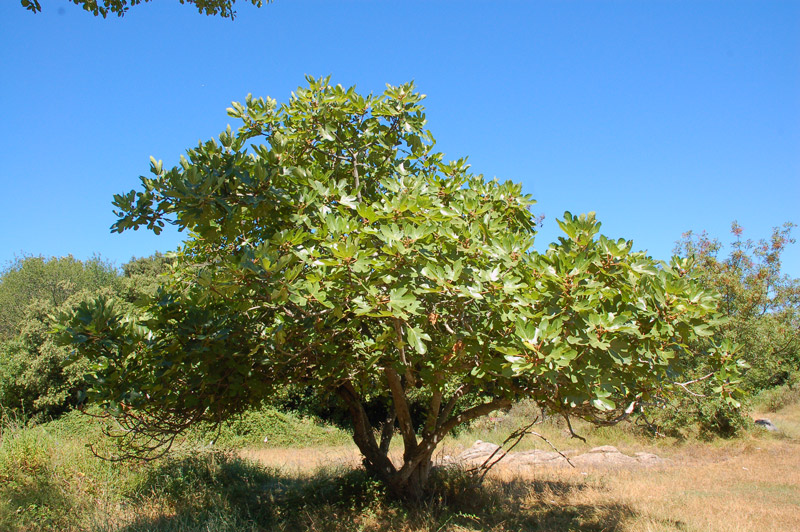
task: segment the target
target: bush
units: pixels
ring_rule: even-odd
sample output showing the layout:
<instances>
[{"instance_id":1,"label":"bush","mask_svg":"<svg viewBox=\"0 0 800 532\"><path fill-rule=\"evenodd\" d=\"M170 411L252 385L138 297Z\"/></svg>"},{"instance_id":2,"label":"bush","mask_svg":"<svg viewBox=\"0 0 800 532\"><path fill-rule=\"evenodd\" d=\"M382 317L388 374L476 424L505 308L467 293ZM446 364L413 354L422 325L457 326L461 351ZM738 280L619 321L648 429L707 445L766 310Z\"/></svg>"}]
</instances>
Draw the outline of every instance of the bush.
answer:
<instances>
[{"instance_id":1,"label":"bush","mask_svg":"<svg viewBox=\"0 0 800 532\"><path fill-rule=\"evenodd\" d=\"M766 412L775 412L786 407L800 402L800 385L798 385L799 375L793 372L787 379L787 383L776 387L764 390L758 394L753 399L753 407L758 410Z\"/></svg>"},{"instance_id":2,"label":"bush","mask_svg":"<svg viewBox=\"0 0 800 532\"><path fill-rule=\"evenodd\" d=\"M680 397L669 402L647 405L642 409L642 418L645 422L642 426L646 432L654 435L674 437L680 439L687 439L695 437L702 439L710 439L716 437L730 438L738 436L748 429L752 427L752 421L743 407L735 407L718 397L706 397L697 399L692 397Z\"/></svg>"},{"instance_id":3,"label":"bush","mask_svg":"<svg viewBox=\"0 0 800 532\"><path fill-rule=\"evenodd\" d=\"M39 423L57 417L80 403L78 392L84 385L85 361L71 359L69 349L56 345L50 333L52 322L49 314L55 310L46 302L36 300L28 307L17 335L13 339L0 343L0 405L15 412L19 416ZM74 297L79 299L87 293L83 292ZM70 306L72 299L64 303Z\"/></svg>"}]
</instances>

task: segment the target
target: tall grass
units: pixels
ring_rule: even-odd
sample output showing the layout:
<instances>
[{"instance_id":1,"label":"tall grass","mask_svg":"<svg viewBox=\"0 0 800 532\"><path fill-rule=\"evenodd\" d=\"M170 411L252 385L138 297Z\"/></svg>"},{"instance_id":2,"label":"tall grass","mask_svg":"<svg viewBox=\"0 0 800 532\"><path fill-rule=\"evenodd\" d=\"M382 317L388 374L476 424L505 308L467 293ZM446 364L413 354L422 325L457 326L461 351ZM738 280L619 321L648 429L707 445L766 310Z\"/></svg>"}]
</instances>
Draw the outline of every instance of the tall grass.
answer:
<instances>
[{"instance_id":1,"label":"tall grass","mask_svg":"<svg viewBox=\"0 0 800 532\"><path fill-rule=\"evenodd\" d=\"M108 502L104 493L114 489L114 476L109 469L110 464L90 459L85 450L85 442L67 438L59 438L44 426L26 427L17 421L5 419L0 444L0 530L73 530L83 516L94 511L97 501Z\"/></svg>"},{"instance_id":2,"label":"tall grass","mask_svg":"<svg viewBox=\"0 0 800 532\"><path fill-rule=\"evenodd\" d=\"M800 403L800 383L793 382L791 383L763 390L753 398L753 408L758 411L770 413L795 404Z\"/></svg>"},{"instance_id":3,"label":"tall grass","mask_svg":"<svg viewBox=\"0 0 800 532\"><path fill-rule=\"evenodd\" d=\"M212 433L211 427L199 427L190 433L170 455L155 462L112 462L99 459L87 448L90 443L101 448L110 446L112 442L103 436L100 424L96 419L73 412L54 422L26 427L20 420L5 415L0 418L0 531L156 530L250 530L252 523L267 523L275 520L263 513L270 507L265 495L283 491L296 480L275 473L256 463L239 458L230 449L246 444L277 445L300 439L310 443L341 444L347 433L303 418L263 411L252 412ZM212 448L207 445L211 434L219 441Z\"/></svg>"}]
</instances>

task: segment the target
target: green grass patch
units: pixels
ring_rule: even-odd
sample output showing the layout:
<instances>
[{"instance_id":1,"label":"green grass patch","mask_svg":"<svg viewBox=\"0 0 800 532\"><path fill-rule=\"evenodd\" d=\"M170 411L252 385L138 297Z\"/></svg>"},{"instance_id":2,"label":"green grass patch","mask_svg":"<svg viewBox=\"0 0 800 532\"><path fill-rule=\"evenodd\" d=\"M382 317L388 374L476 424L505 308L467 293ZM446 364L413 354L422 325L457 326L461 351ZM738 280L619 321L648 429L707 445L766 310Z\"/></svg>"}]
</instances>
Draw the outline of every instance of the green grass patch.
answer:
<instances>
[{"instance_id":1,"label":"green grass patch","mask_svg":"<svg viewBox=\"0 0 800 532\"><path fill-rule=\"evenodd\" d=\"M215 447L236 448L251 446L268 446L272 447L299 446L342 445L353 441L349 433L331 424L324 423L317 419L303 416L291 412L285 413L269 407L265 407L249 411L217 427L206 424L197 426L189 431L186 436L189 440L206 444L213 442Z\"/></svg>"}]
</instances>

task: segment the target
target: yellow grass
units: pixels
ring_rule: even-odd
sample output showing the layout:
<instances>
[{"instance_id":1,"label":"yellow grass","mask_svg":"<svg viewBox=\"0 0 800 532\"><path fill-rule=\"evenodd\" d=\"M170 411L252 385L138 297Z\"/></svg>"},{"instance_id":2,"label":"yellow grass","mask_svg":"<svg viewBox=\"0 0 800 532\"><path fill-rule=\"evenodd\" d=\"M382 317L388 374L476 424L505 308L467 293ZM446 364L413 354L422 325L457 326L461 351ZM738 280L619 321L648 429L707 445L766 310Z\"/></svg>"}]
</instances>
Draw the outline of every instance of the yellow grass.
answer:
<instances>
[{"instance_id":1,"label":"yellow grass","mask_svg":"<svg viewBox=\"0 0 800 532\"><path fill-rule=\"evenodd\" d=\"M732 449L710 452L699 449L686 449L673 457L674 464L654 469L618 470L587 470L543 469L525 472L500 470L493 475L492 481L524 480L557 483L568 487L556 493L544 493L527 504L542 503L560 507L626 508L626 515L622 516L617 529L635 531L686 530L753 531L800 531L800 448L796 443L766 442L763 447Z\"/></svg>"},{"instance_id":2,"label":"yellow grass","mask_svg":"<svg viewBox=\"0 0 800 532\"><path fill-rule=\"evenodd\" d=\"M435 479L437 490L419 506L408 506L386 499L379 485L358 470L361 457L353 445L303 448L251 448L240 451L238 458L228 453L190 452L149 464L111 464L91 458L80 437L58 439L43 428L15 429L0 450L0 531L191 532L307 531L316 532L431 532L616 531L639 532L662 531L800 531L800 403L767 415L783 432L777 435L758 430L738 439L677 444L647 442L624 430L587 432L587 444L568 440L559 425L543 425L540 431L561 448L584 452L596 445L613 444L628 455L644 449L670 460L659 467L619 469L499 465L489 473L482 488L476 489L463 469L455 467ZM443 441L438 457L454 456L477 439L502 441L507 432L482 428ZM547 449L545 442L530 436L521 448ZM401 442L395 442L391 456L399 463Z\"/></svg>"},{"instance_id":3,"label":"yellow grass","mask_svg":"<svg viewBox=\"0 0 800 532\"><path fill-rule=\"evenodd\" d=\"M406 531L439 530L489 530L493 531L532 530L615 530L635 532L668 531L800 531L800 443L795 435L800 425L800 404L771 415L770 419L785 430L782 436L764 434L744 439L713 444L698 443L656 450L671 461L660 467L617 470L533 467L523 470L498 466L487 476L486 491L503 496L494 517L484 508L460 514L458 519L442 523L419 512L401 526ZM353 447L320 449L266 449L245 451L244 456L270 466L307 470L330 464L358 464L358 454ZM362 530L395 530L400 524L379 512L368 515L353 516ZM311 530L347 530L312 520L306 523ZM451 442L444 452L457 453L458 447Z\"/></svg>"}]
</instances>

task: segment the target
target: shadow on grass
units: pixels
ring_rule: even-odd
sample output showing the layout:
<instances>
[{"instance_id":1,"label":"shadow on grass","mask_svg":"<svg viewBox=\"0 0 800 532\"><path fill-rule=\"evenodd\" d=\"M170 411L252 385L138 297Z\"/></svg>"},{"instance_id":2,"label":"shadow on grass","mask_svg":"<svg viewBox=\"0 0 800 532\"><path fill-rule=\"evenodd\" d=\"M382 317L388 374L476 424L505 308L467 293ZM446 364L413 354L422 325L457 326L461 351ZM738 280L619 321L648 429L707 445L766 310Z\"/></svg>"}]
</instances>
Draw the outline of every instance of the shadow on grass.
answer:
<instances>
[{"instance_id":1,"label":"shadow on grass","mask_svg":"<svg viewBox=\"0 0 800 532\"><path fill-rule=\"evenodd\" d=\"M3 488L3 499L0 503L0 530L62 530L71 525L69 516L60 510L69 506L69 501L60 488L46 474L32 474L19 481L8 481Z\"/></svg>"},{"instance_id":2,"label":"shadow on grass","mask_svg":"<svg viewBox=\"0 0 800 532\"><path fill-rule=\"evenodd\" d=\"M148 471L129 495L131 515L136 517L120 530L127 532L151 531L155 532L200 530L217 531L349 531L353 530L432 531L465 530L522 531L609 531L619 529L625 520L635 517L631 508L620 504L571 504L568 499L585 489L585 484L553 481L495 480L476 487L464 472L457 470L442 470L433 479L434 493L421 503L410 505L390 500L381 485L360 469L324 469L312 474L293 474L266 468L230 455L216 454L191 456L167 461Z\"/></svg>"}]
</instances>

